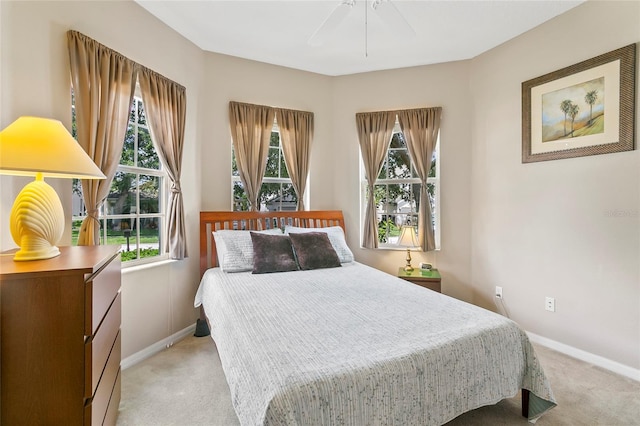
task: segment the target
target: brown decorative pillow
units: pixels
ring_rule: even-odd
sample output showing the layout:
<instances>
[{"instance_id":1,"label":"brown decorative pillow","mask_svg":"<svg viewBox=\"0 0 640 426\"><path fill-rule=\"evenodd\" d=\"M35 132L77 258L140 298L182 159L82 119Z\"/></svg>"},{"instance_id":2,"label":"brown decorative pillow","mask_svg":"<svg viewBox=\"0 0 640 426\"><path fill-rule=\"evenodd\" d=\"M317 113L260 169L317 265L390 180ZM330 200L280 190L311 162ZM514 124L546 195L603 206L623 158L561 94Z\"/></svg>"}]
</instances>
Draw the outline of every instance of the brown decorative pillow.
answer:
<instances>
[{"instance_id":1,"label":"brown decorative pillow","mask_svg":"<svg viewBox=\"0 0 640 426\"><path fill-rule=\"evenodd\" d=\"M323 232L309 232L305 233L290 233L289 236L295 252L297 260L301 270L311 270L315 269L339 267L341 266L340 260L328 237L327 233Z\"/></svg>"},{"instance_id":2,"label":"brown decorative pillow","mask_svg":"<svg viewBox=\"0 0 640 426\"><path fill-rule=\"evenodd\" d=\"M250 232L253 248L253 267L252 274L258 274L276 272L294 271L299 269L295 259L290 237L283 235L273 235Z\"/></svg>"}]
</instances>

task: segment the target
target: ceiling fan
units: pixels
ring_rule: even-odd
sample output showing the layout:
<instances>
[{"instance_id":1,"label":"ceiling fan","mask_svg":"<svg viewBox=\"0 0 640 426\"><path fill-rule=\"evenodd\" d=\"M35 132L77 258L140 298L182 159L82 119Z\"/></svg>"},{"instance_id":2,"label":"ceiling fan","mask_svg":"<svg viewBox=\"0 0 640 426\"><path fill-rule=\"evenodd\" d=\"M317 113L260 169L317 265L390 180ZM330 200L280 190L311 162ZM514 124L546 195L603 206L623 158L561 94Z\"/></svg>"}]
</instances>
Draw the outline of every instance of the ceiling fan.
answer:
<instances>
[{"instance_id":1,"label":"ceiling fan","mask_svg":"<svg viewBox=\"0 0 640 426\"><path fill-rule=\"evenodd\" d=\"M416 35L415 31L396 7L391 0L363 0L367 3L370 3L371 9L378 14L386 25L397 34L408 37L412 37ZM319 46L323 44L332 32L336 30L352 10L355 4L356 0L341 0L339 3L309 39L308 44L315 46ZM365 47L367 42L368 22L368 5L365 4L365 21Z\"/></svg>"}]
</instances>

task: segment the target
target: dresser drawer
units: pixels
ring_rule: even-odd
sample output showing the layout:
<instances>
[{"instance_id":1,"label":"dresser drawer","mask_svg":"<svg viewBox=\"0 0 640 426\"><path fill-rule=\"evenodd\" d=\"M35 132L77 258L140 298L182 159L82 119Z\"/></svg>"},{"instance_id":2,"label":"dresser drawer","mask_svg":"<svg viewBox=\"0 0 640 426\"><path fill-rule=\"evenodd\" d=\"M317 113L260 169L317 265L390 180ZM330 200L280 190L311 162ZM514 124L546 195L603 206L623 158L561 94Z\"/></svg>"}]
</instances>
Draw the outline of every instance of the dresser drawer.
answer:
<instances>
[{"instance_id":1,"label":"dresser drawer","mask_svg":"<svg viewBox=\"0 0 640 426\"><path fill-rule=\"evenodd\" d=\"M119 385L118 378L120 370L121 346L121 334L118 333L116 340L93 398L85 407L85 418L84 422L85 426L92 425L102 425L105 418L111 397L115 386Z\"/></svg>"},{"instance_id":2,"label":"dresser drawer","mask_svg":"<svg viewBox=\"0 0 640 426\"><path fill-rule=\"evenodd\" d=\"M107 426L115 426L116 424L119 407L119 405L121 398L121 371L118 371L118 373L114 387L111 396L103 424Z\"/></svg>"},{"instance_id":3,"label":"dresser drawer","mask_svg":"<svg viewBox=\"0 0 640 426\"><path fill-rule=\"evenodd\" d=\"M121 262L119 254L92 276L87 279L85 290L85 335L89 336L93 335L104 317L107 310L116 296L121 286Z\"/></svg>"},{"instance_id":4,"label":"dresser drawer","mask_svg":"<svg viewBox=\"0 0 640 426\"><path fill-rule=\"evenodd\" d=\"M119 292L116 298L107 312L105 317L95 335L85 343L85 360L86 376L85 385L85 398L90 399L94 393L100 379L110 354L114 348L114 344L120 328L121 322L121 296ZM120 352L116 353L120 359Z\"/></svg>"}]
</instances>

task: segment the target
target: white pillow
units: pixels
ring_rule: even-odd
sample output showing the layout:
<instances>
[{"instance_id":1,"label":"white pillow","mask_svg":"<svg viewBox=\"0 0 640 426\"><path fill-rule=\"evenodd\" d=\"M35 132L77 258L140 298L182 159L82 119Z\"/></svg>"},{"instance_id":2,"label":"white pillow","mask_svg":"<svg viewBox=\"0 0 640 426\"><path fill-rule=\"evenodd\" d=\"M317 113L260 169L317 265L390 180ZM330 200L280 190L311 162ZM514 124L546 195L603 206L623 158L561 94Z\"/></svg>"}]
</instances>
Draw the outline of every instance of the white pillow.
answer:
<instances>
[{"instance_id":1,"label":"white pillow","mask_svg":"<svg viewBox=\"0 0 640 426\"><path fill-rule=\"evenodd\" d=\"M256 232L264 234L282 234L282 230L278 228L259 231L235 230L220 230L212 232L216 244L216 248L219 266L225 272L240 272L253 270L253 246L250 232Z\"/></svg>"},{"instance_id":2,"label":"white pillow","mask_svg":"<svg viewBox=\"0 0 640 426\"><path fill-rule=\"evenodd\" d=\"M285 234L294 233L323 232L327 233L330 242L339 257L341 263L354 262L354 255L347 245L343 229L339 226L335 226L319 228L303 228L286 225L284 230Z\"/></svg>"}]
</instances>

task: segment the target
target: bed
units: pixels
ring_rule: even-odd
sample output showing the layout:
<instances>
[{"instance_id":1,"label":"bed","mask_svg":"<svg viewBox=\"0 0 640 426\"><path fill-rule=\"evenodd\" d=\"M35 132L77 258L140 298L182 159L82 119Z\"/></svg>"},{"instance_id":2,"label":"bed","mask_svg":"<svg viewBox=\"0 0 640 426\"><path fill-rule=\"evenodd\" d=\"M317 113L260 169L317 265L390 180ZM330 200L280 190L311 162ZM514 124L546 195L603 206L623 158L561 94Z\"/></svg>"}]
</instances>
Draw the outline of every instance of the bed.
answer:
<instances>
[{"instance_id":1,"label":"bed","mask_svg":"<svg viewBox=\"0 0 640 426\"><path fill-rule=\"evenodd\" d=\"M209 324L229 386L235 411L242 425L441 425L465 412L515 396L522 389L523 415L533 422L556 404L549 383L526 335L513 321L475 306L415 285L354 261L344 241L344 220L341 211L307 211L303 212L200 212L200 259L202 279L195 298L195 307L200 306ZM268 236L252 234L252 241L275 241L272 236L282 229L288 230L292 241L305 231L313 231L307 238L321 238L319 247L329 241L339 260L339 266L259 274L247 269L231 272L228 261L229 244L221 236L235 230L234 238L246 238L247 231L260 231ZM264 249L254 244L256 263ZM306 248L294 245L304 255ZM272 243L267 251L278 251ZM219 266L218 257L226 259Z\"/></svg>"}]
</instances>

